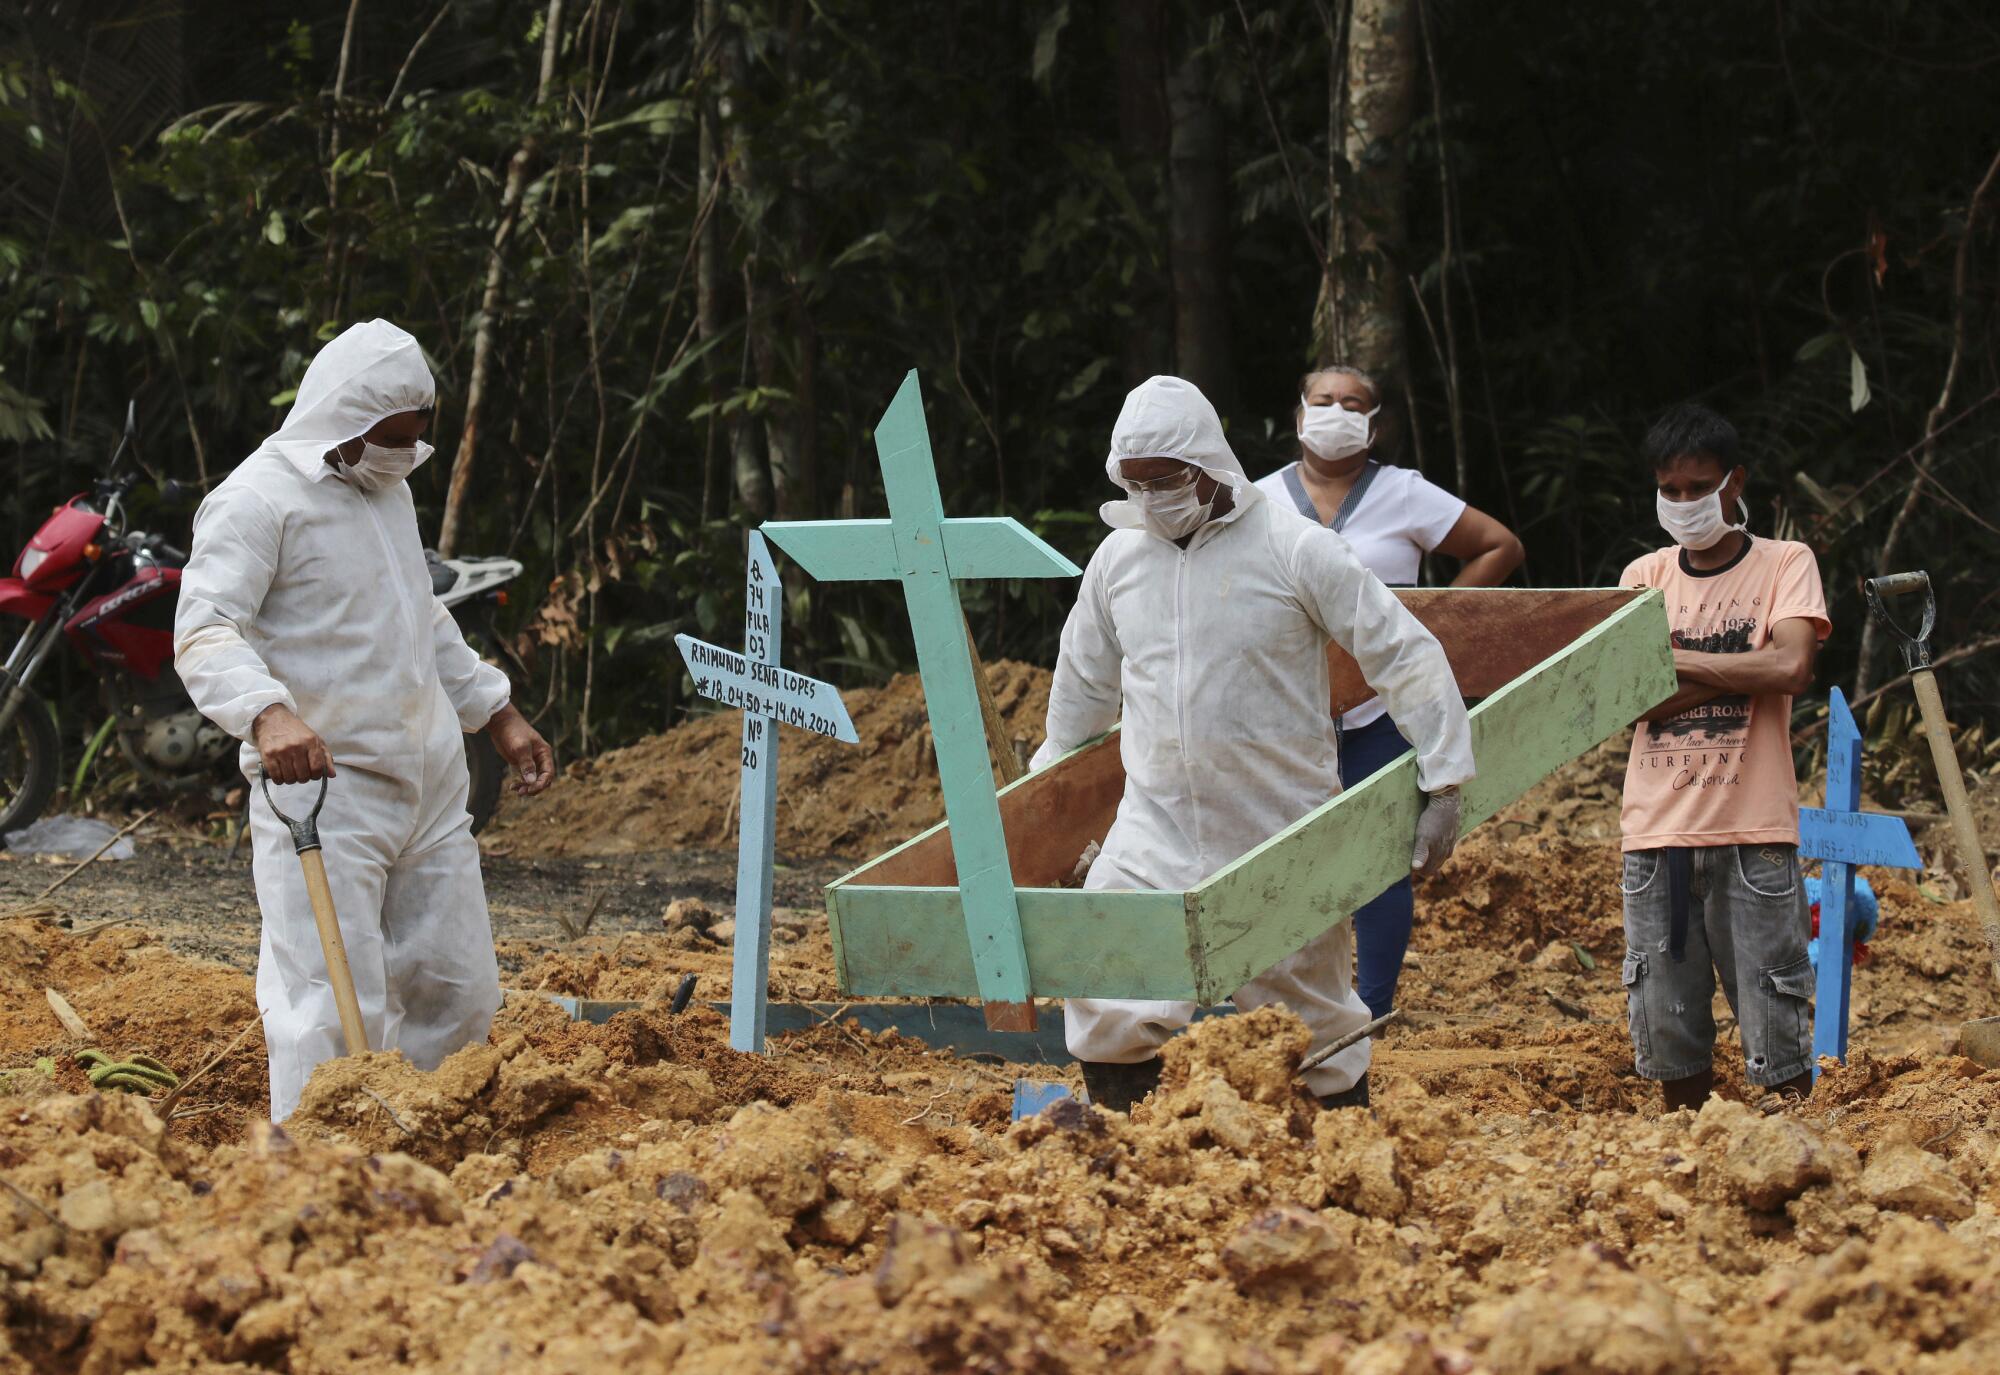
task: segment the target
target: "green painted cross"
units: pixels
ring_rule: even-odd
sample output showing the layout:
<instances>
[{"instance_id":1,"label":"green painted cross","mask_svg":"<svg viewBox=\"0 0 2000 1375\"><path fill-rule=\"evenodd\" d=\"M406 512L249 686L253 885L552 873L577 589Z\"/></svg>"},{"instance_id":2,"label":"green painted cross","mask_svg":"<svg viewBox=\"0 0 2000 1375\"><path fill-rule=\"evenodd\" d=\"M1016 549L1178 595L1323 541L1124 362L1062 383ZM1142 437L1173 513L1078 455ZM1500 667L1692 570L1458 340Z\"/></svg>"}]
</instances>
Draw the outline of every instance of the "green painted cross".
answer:
<instances>
[{"instance_id":1,"label":"green painted cross","mask_svg":"<svg viewBox=\"0 0 2000 1375\"><path fill-rule=\"evenodd\" d=\"M765 523L763 533L818 580L901 580L915 642L948 818L968 940L988 1026L995 1030L1032 1030L1036 1024L1025 945L956 581L979 578L1077 577L1082 570L1011 518L945 518L915 370L909 373L876 428L876 443L891 518L884 520Z\"/></svg>"}]
</instances>

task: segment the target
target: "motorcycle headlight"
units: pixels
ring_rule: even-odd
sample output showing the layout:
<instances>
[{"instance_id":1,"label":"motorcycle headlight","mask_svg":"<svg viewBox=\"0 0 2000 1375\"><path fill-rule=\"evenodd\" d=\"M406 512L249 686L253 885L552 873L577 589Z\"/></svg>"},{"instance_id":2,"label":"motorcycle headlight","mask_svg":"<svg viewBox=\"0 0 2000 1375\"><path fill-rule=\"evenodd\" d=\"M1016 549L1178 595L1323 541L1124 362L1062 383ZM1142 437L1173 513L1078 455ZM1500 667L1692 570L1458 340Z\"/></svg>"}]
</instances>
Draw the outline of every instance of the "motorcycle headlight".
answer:
<instances>
[{"instance_id":1,"label":"motorcycle headlight","mask_svg":"<svg viewBox=\"0 0 2000 1375\"><path fill-rule=\"evenodd\" d=\"M30 580L48 556L47 551L31 547L23 552L20 562L20 574L24 580Z\"/></svg>"}]
</instances>

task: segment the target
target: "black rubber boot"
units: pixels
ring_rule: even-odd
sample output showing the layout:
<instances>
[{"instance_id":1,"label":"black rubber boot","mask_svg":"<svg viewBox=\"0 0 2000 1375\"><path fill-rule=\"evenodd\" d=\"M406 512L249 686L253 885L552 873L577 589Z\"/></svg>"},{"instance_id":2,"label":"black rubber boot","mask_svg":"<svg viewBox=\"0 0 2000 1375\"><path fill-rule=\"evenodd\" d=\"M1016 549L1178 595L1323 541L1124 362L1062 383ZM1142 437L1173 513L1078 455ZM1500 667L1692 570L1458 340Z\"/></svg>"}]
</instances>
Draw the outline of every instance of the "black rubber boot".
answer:
<instances>
[{"instance_id":1,"label":"black rubber boot","mask_svg":"<svg viewBox=\"0 0 2000 1375\"><path fill-rule=\"evenodd\" d=\"M1158 1056L1138 1063L1119 1064L1079 1061L1082 1075L1091 1103L1101 1110L1127 1112L1157 1087L1161 1076L1162 1062Z\"/></svg>"},{"instance_id":2,"label":"black rubber boot","mask_svg":"<svg viewBox=\"0 0 2000 1375\"><path fill-rule=\"evenodd\" d=\"M1366 1108L1370 1106L1369 1083L1366 1074L1347 1090L1320 1096L1318 1100L1323 1109L1334 1109L1355 1107Z\"/></svg>"}]
</instances>

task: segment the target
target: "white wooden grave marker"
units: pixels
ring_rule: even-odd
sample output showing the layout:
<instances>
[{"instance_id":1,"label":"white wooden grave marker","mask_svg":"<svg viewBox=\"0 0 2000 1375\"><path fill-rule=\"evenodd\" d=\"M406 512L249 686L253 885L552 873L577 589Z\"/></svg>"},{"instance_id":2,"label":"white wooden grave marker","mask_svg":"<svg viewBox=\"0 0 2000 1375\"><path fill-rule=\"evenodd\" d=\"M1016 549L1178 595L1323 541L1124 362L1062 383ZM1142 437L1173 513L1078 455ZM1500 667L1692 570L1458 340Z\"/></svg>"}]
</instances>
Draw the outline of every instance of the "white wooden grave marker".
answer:
<instances>
[{"instance_id":1,"label":"white wooden grave marker","mask_svg":"<svg viewBox=\"0 0 2000 1375\"><path fill-rule=\"evenodd\" d=\"M743 710L738 860L733 948L730 1045L739 1052L762 1053L765 1045L773 887L774 832L779 722L853 744L859 739L837 689L831 684L779 668L783 591L762 534L749 534L746 581L744 653L735 653L683 634L675 637L698 694Z\"/></svg>"}]
</instances>

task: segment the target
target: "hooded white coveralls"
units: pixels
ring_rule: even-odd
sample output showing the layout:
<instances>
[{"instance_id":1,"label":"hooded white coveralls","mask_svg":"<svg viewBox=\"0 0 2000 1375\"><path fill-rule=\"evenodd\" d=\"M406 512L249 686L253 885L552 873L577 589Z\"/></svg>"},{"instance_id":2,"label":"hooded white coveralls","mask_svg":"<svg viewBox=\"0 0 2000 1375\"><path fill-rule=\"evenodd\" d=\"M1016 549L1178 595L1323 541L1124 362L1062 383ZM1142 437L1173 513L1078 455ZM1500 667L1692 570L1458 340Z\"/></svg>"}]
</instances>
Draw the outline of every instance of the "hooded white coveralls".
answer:
<instances>
[{"instance_id":1,"label":"hooded white coveralls","mask_svg":"<svg viewBox=\"0 0 2000 1375\"><path fill-rule=\"evenodd\" d=\"M430 586L410 490L403 481L371 494L326 462L326 453L388 416L433 405L434 383L414 337L377 319L345 330L312 360L286 422L202 502L174 624L176 668L201 713L244 742L240 758L250 791L255 882L263 919L256 992L267 1038L274 1121L292 1113L314 1065L345 1052L330 984L292 839L263 799L251 723L274 702L288 706L327 743L336 767L319 823L325 863L371 1047L400 1050L423 1069L484 1036L501 999L476 843L471 835L463 733L482 728L510 697L506 676L479 660ZM318 783L273 789L287 814L309 812Z\"/></svg>"},{"instance_id":2,"label":"hooded white coveralls","mask_svg":"<svg viewBox=\"0 0 2000 1375\"><path fill-rule=\"evenodd\" d=\"M1117 816L1085 881L1089 889L1186 889L1251 849L1340 791L1325 649L1329 636L1352 654L1418 756L1420 786L1428 792L1474 776L1467 712L1441 646L1334 533L1257 492L1228 446L1215 411L1197 389L1179 378L1154 377L1130 393L1114 429L1106 471L1122 486L1120 460L1165 456L1197 465L1234 493L1234 509L1198 528L1185 549L1142 528L1133 502L1107 502L1100 514L1115 529L1090 559L1062 637L1038 769L1107 730L1123 715L1120 750L1127 780ZM1316 1049L1365 1024L1371 1015L1352 987L1352 928L1345 920L1236 992L1234 1002L1245 1011L1278 1000L1303 1018ZM1065 1004L1066 1045L1080 1059L1110 1064L1144 1061L1193 1016L1194 1002L1072 999ZM1347 1090L1366 1072L1371 1048L1365 1040L1305 1076L1317 1095Z\"/></svg>"}]
</instances>

